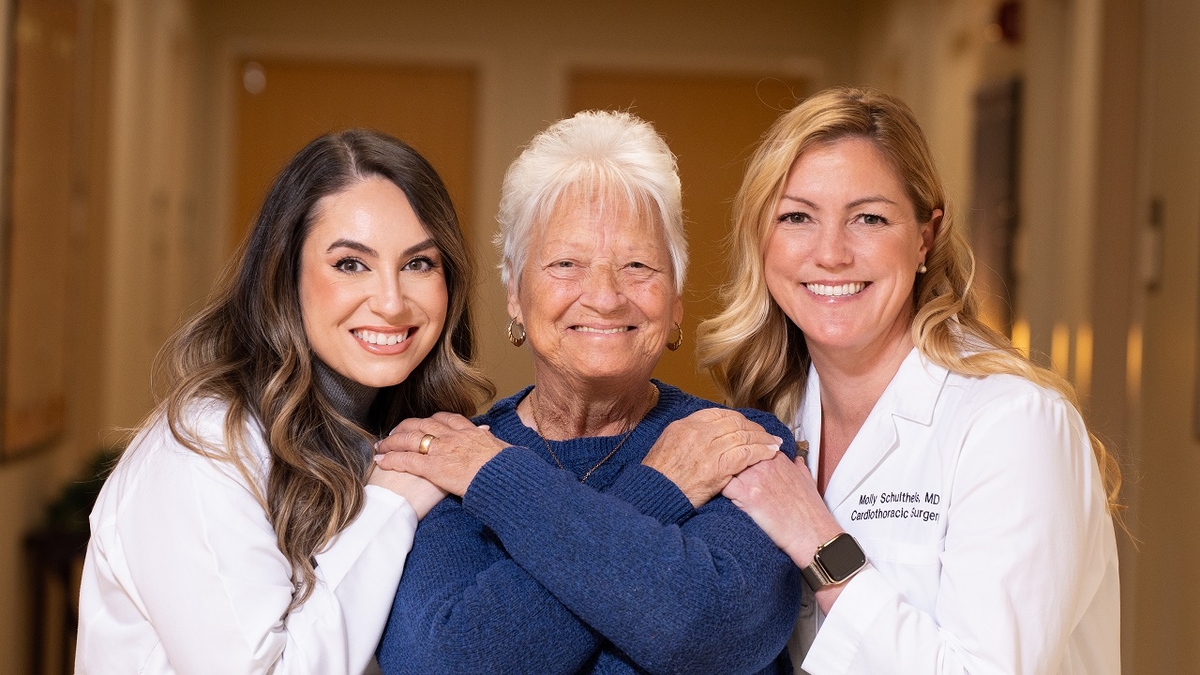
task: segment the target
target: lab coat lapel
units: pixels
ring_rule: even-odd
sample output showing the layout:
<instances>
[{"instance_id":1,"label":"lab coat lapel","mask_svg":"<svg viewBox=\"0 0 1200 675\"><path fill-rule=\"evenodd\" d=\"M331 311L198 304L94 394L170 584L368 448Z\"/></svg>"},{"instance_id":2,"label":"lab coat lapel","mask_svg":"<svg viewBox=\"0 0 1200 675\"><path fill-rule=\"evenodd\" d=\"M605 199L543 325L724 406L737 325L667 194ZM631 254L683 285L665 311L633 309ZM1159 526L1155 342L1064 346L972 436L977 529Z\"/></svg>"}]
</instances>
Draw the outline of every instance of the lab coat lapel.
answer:
<instances>
[{"instance_id":1,"label":"lab coat lapel","mask_svg":"<svg viewBox=\"0 0 1200 675\"><path fill-rule=\"evenodd\" d=\"M900 433L898 429L899 420L904 419L926 426L931 423L935 406L949 371L924 360L915 347L906 358L855 437L830 479L824 495L824 502L834 512L845 500L855 494L860 485L899 444ZM812 393L819 401L819 389L805 393ZM815 417L820 420L820 410L818 404ZM816 431L819 439L819 422ZM815 471L815 460L811 467Z\"/></svg>"},{"instance_id":2,"label":"lab coat lapel","mask_svg":"<svg viewBox=\"0 0 1200 675\"><path fill-rule=\"evenodd\" d=\"M815 477L819 467L821 428L821 412L819 379L815 369L810 363L805 391L794 425L794 435L797 440L804 440L809 443L807 460L807 464L811 474Z\"/></svg>"},{"instance_id":3,"label":"lab coat lapel","mask_svg":"<svg viewBox=\"0 0 1200 675\"><path fill-rule=\"evenodd\" d=\"M872 410L830 478L824 494L824 500L830 511L835 511L855 490L875 468L897 445L897 435L892 416L886 412L894 380Z\"/></svg>"}]
</instances>

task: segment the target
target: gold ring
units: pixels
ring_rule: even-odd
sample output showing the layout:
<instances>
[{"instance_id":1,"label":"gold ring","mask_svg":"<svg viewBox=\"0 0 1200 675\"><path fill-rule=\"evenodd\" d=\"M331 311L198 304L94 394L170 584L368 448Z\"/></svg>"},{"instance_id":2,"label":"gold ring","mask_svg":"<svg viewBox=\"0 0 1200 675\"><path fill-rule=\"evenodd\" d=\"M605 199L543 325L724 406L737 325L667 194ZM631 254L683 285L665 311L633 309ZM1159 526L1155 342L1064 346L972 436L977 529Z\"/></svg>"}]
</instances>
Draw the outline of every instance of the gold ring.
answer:
<instances>
[{"instance_id":1,"label":"gold ring","mask_svg":"<svg viewBox=\"0 0 1200 675\"><path fill-rule=\"evenodd\" d=\"M419 444L419 453L426 456L429 452L431 443L436 437L431 434L425 434L422 438Z\"/></svg>"}]
</instances>

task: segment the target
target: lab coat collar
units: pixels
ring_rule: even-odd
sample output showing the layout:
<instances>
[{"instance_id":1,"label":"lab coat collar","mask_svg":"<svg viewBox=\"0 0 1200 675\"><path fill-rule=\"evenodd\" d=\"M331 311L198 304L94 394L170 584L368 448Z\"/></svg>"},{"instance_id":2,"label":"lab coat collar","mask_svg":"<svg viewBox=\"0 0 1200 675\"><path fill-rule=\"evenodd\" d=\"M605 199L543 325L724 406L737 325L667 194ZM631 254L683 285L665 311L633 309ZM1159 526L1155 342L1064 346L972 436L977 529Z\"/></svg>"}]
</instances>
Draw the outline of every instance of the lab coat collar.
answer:
<instances>
[{"instance_id":1,"label":"lab coat collar","mask_svg":"<svg viewBox=\"0 0 1200 675\"><path fill-rule=\"evenodd\" d=\"M884 458L898 446L898 434L894 418L902 418L927 427L932 423L935 407L949 375L948 370L926 359L915 347L905 359L857 434L831 478L823 497L827 505L832 511L847 499ZM809 442L808 467L815 477L819 468L821 425L820 385L816 368L810 365L805 395L796 419L796 436Z\"/></svg>"}]
</instances>

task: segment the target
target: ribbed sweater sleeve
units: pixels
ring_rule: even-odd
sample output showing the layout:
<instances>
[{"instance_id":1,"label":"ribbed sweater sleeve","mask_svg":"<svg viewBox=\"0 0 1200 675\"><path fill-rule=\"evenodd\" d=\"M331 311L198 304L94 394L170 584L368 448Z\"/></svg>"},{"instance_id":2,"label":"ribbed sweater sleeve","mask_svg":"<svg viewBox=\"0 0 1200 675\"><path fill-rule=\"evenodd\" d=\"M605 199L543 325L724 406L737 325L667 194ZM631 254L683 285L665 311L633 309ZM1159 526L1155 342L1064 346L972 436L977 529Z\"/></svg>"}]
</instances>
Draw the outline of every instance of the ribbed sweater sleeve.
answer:
<instances>
[{"instance_id":1,"label":"ribbed sweater sleeve","mask_svg":"<svg viewBox=\"0 0 1200 675\"><path fill-rule=\"evenodd\" d=\"M647 516L655 518L663 525L679 525L696 513L690 501L676 485L657 470L638 463L626 465L613 483L601 491L606 494L626 502Z\"/></svg>"},{"instance_id":2,"label":"ribbed sweater sleeve","mask_svg":"<svg viewBox=\"0 0 1200 675\"><path fill-rule=\"evenodd\" d=\"M579 483L573 475L595 463L590 458L574 467L564 446L565 471L551 464L536 445L509 447L486 464L475 477L462 501L447 499L422 521L380 650L380 663L386 673L426 672L561 673L593 672L730 673L770 672L791 631L799 600L799 576L794 566L742 512L720 496L696 511L669 480L639 462L668 422L712 405L663 385L659 407L629 439L630 451L603 476L597 471L597 485ZM502 439L530 432L505 428L516 416L485 419ZM771 433L789 435L779 422L759 417ZM594 458L599 450L589 449L581 455Z\"/></svg>"}]
</instances>

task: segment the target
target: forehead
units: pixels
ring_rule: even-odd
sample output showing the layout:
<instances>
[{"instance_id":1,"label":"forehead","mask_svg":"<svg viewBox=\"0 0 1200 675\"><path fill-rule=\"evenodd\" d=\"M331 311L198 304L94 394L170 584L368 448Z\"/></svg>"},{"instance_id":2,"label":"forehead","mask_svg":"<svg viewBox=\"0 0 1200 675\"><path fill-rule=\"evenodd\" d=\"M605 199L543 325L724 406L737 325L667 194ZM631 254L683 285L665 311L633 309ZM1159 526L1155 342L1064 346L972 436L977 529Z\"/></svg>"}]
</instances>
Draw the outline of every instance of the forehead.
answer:
<instances>
[{"instance_id":1,"label":"forehead","mask_svg":"<svg viewBox=\"0 0 1200 675\"><path fill-rule=\"evenodd\" d=\"M567 194L552 208L539 227L534 229L531 249L536 250L565 246L640 251L666 254L666 238L658 214L652 206L627 199L624 195L596 194Z\"/></svg>"},{"instance_id":2,"label":"forehead","mask_svg":"<svg viewBox=\"0 0 1200 675\"><path fill-rule=\"evenodd\" d=\"M338 191L323 197L314 205L309 230L306 235L309 240L346 238L360 241L379 240L397 241L424 240L430 236L412 208L404 192L389 180L375 175L355 182Z\"/></svg>"},{"instance_id":3,"label":"forehead","mask_svg":"<svg viewBox=\"0 0 1200 675\"><path fill-rule=\"evenodd\" d=\"M853 198L860 198L870 192L885 193L889 198L902 197L905 203L911 203L906 185L890 157L880 149L874 141L861 137L848 137L818 144L807 149L793 161L785 181L784 196L803 196L809 193L849 194Z\"/></svg>"}]
</instances>

